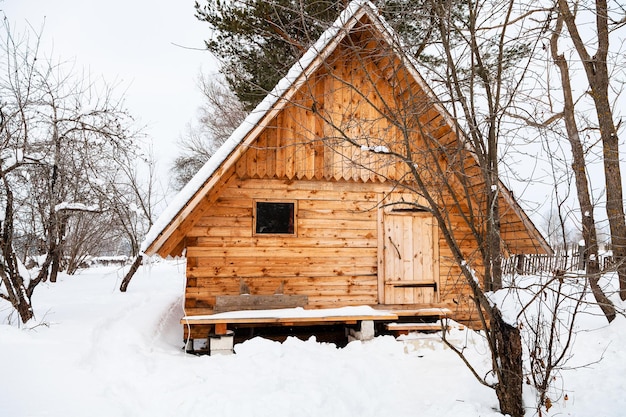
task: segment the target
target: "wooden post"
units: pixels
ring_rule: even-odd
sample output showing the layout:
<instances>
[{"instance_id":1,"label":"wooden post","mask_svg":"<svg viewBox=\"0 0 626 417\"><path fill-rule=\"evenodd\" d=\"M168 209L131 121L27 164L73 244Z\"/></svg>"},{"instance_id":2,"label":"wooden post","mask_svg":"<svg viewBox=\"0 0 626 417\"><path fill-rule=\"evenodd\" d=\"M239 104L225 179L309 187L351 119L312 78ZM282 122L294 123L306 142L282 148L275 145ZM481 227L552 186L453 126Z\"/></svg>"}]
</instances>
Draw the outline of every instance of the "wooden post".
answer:
<instances>
[{"instance_id":1,"label":"wooden post","mask_svg":"<svg viewBox=\"0 0 626 417\"><path fill-rule=\"evenodd\" d=\"M216 323L214 327L214 333L217 335L226 335L227 333L227 324L225 323Z\"/></svg>"},{"instance_id":2,"label":"wooden post","mask_svg":"<svg viewBox=\"0 0 626 417\"><path fill-rule=\"evenodd\" d=\"M579 257L578 262L578 269L581 270L585 270L586 268L586 247L583 241L580 241L578 247L578 253Z\"/></svg>"},{"instance_id":3,"label":"wooden post","mask_svg":"<svg viewBox=\"0 0 626 417\"><path fill-rule=\"evenodd\" d=\"M524 275L524 255L520 254L519 254L515 257L517 257L516 262L516 271L518 275Z\"/></svg>"}]
</instances>

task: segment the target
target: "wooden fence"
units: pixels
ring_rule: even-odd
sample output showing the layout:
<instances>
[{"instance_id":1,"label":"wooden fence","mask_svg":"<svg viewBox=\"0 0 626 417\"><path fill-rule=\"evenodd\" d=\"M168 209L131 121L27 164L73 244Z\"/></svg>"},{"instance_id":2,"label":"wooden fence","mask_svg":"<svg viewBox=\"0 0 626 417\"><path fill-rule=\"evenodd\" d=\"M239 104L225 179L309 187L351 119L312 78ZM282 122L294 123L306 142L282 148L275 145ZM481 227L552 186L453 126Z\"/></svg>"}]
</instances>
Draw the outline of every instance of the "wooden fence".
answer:
<instances>
[{"instance_id":1,"label":"wooden fence","mask_svg":"<svg viewBox=\"0 0 626 417\"><path fill-rule=\"evenodd\" d=\"M511 274L516 273L520 275L529 275L543 273L551 273L558 270L563 271L586 270L587 260L584 254L584 247L580 248L575 246L557 249L554 255L533 254L529 255L514 255L503 260L502 265L503 274ZM612 256L610 254L600 254L598 260L601 269L605 270L611 268L612 264Z\"/></svg>"}]
</instances>

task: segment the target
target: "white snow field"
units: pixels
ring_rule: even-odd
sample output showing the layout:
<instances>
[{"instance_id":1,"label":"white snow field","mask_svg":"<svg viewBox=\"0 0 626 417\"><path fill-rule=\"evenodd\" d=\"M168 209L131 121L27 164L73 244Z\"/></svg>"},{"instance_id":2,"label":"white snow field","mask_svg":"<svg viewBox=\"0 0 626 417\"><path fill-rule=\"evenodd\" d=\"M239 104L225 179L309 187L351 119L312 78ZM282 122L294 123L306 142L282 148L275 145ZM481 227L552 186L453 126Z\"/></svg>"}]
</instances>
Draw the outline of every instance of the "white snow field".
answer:
<instances>
[{"instance_id":1,"label":"white snow field","mask_svg":"<svg viewBox=\"0 0 626 417\"><path fill-rule=\"evenodd\" d=\"M299 416L360 416L481 417L500 416L494 392L478 383L457 356L434 335L415 335L404 341L386 335L367 342L352 342L342 349L330 344L288 338L284 343L255 338L235 346L236 354L228 356L195 356L184 353L180 319L183 315L184 262L163 261L141 268L124 294L117 289L125 271L112 266L85 270L74 276L61 275L58 283L42 283L34 293L36 320L20 327L7 302L0 304L0 417L165 416ZM614 417L623 416L626 408L626 320L621 316L609 327L600 316L589 314L581 317L572 359L557 380L558 391L553 393L554 406L542 415ZM474 332L453 328L450 336L485 370L488 363L487 351L480 336ZM528 405L532 406L532 392L527 390ZM528 408L527 416L538 415L533 408Z\"/></svg>"}]
</instances>

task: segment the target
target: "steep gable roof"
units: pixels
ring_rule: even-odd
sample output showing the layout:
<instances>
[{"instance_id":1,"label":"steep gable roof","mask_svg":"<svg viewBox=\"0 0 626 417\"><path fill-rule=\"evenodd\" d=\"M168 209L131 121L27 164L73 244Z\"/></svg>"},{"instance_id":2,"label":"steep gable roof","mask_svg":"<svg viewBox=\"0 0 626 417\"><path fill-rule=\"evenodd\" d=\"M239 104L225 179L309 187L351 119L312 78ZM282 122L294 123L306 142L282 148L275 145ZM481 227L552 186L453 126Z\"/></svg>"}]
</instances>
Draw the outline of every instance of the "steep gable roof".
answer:
<instances>
[{"instance_id":1,"label":"steep gable roof","mask_svg":"<svg viewBox=\"0 0 626 417\"><path fill-rule=\"evenodd\" d=\"M288 73L253 111L248 116L224 144L181 191L157 220L146 237L142 246L142 251L149 255L159 253L168 240L172 239L176 231L216 184L223 173L233 166L269 123L289 102L299 89L323 64L355 27L359 21L366 19L383 41L392 46L398 45L398 40L394 31L387 24L370 1L362 0L353 0L331 26L288 72ZM550 252L549 246L523 211L517 204L508 190L500 183L501 194L508 204L518 215L531 235L545 251ZM409 58L394 48L398 58L424 92L434 97L434 94L419 74ZM443 106L434 100L432 104L451 127L455 124ZM176 246L169 242L169 248Z\"/></svg>"}]
</instances>

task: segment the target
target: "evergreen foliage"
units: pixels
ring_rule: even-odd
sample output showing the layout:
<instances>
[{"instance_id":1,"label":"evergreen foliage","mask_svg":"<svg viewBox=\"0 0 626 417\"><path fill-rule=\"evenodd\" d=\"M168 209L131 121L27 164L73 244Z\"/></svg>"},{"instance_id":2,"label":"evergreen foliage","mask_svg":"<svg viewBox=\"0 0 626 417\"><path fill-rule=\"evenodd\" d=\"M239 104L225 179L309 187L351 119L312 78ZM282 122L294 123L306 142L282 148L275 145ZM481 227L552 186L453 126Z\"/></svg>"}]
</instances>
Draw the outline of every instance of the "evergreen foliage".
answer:
<instances>
[{"instance_id":1,"label":"evergreen foliage","mask_svg":"<svg viewBox=\"0 0 626 417\"><path fill-rule=\"evenodd\" d=\"M259 103L307 49L338 16L347 4L347 0L321 0L315 1L293 0L244 0L240 1L224 0L208 0L202 4L195 2L196 18L207 22L211 28L211 36L206 42L207 48L223 62L222 71L230 87L245 106L246 110L250 110ZM430 42L436 41L436 32L433 28L433 14L430 10L431 3L427 1L401 0L381 0L377 6L386 19L402 37L410 52L416 56L422 56ZM455 15L463 15L458 1L454 1Z\"/></svg>"}]
</instances>

